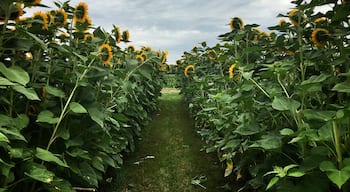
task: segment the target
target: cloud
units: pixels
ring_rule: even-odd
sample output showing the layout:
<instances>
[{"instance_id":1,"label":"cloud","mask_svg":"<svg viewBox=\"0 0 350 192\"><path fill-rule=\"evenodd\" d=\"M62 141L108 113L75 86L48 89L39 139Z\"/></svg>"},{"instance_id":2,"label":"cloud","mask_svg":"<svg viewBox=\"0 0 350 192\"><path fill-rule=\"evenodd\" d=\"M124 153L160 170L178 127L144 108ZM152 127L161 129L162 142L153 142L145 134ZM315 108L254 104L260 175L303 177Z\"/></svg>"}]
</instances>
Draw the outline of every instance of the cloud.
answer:
<instances>
[{"instance_id":1,"label":"cloud","mask_svg":"<svg viewBox=\"0 0 350 192\"><path fill-rule=\"evenodd\" d=\"M176 59L181 58L182 53L189 50L203 41L207 41L208 45L211 46L217 42L217 36L230 30L228 25L230 18L237 16L242 18L246 24L259 23L262 29L266 30L268 26L275 25L279 19L275 17L280 13L286 13L292 6L289 1L263 0L238 1L216 0L179 0L175 1L167 0L120 0L116 1L104 0L84 0L89 6L89 14L95 26L102 26L106 31L110 31L114 25L120 26L122 30L129 30L131 37L132 45L137 46L145 46L149 45L156 49L165 50L169 50L169 62L174 63ZM54 7L52 1L48 0L43 0L41 3ZM69 5L74 6L80 2L80 0L71 0Z\"/></svg>"}]
</instances>

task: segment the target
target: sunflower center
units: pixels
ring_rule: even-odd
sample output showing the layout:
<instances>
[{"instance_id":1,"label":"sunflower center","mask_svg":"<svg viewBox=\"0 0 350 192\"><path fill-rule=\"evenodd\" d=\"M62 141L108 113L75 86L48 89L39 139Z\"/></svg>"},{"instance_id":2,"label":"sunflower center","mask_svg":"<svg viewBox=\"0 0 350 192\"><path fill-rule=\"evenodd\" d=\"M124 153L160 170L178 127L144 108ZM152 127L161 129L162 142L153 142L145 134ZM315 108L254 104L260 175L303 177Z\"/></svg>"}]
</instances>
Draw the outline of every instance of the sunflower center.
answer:
<instances>
[{"instance_id":1,"label":"sunflower center","mask_svg":"<svg viewBox=\"0 0 350 192\"><path fill-rule=\"evenodd\" d=\"M85 14L85 12L84 7L80 6L78 8L77 6L76 13L75 14L76 18L81 19L83 19Z\"/></svg>"},{"instance_id":2,"label":"sunflower center","mask_svg":"<svg viewBox=\"0 0 350 192\"><path fill-rule=\"evenodd\" d=\"M323 43L321 42L326 42L329 36L327 32L323 31L318 31L316 35L316 39L317 41Z\"/></svg>"},{"instance_id":3,"label":"sunflower center","mask_svg":"<svg viewBox=\"0 0 350 192\"><path fill-rule=\"evenodd\" d=\"M102 48L101 53L101 57L102 61L108 61L109 56L109 52L107 48Z\"/></svg>"}]
</instances>

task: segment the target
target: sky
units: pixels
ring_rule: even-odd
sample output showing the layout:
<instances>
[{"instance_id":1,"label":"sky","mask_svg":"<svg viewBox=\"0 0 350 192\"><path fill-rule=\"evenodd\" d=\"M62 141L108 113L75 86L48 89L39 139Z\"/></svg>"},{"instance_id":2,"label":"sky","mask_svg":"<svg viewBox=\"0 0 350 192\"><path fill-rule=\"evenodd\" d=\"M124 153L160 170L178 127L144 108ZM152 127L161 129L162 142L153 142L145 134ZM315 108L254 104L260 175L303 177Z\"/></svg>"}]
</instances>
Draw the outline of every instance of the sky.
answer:
<instances>
[{"instance_id":1,"label":"sky","mask_svg":"<svg viewBox=\"0 0 350 192\"><path fill-rule=\"evenodd\" d=\"M208 46L212 46L220 41L216 38L220 35L230 31L228 23L232 17L238 17L242 18L245 24L259 24L261 29L268 32L267 27L272 26L277 24L280 19L276 17L280 13L286 14L293 6L290 0L175 0L76 0L71 0L70 5L74 7L81 1L86 2L89 7L88 12L94 26L100 26L108 32L113 28L113 24L120 27L122 31L129 30L130 34L130 43L121 45L122 48L132 44L137 49L143 46L150 46L155 50L169 50L168 63L173 64L177 59L181 59L183 52L191 50L193 46L198 46L201 42L206 41ZM42 4L55 8L52 0L42 0ZM31 13L31 9L27 14Z\"/></svg>"}]
</instances>

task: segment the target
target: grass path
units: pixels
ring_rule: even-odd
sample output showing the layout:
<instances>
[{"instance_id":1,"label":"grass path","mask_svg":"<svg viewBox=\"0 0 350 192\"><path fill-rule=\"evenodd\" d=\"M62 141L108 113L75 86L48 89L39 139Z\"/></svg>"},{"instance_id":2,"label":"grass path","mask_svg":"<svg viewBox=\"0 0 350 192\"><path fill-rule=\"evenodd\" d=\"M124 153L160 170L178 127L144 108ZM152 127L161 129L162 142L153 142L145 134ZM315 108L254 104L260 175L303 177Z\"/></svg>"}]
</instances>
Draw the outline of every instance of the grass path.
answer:
<instances>
[{"instance_id":1,"label":"grass path","mask_svg":"<svg viewBox=\"0 0 350 192\"><path fill-rule=\"evenodd\" d=\"M176 93L165 93L160 99L160 113L156 114L149 126L145 130L143 134L143 139L138 145L136 151L127 158L118 182L119 186L118 192L197 192L208 191L208 192L225 191L219 186L223 185L221 167L217 162L217 158L211 154L199 151L204 144L195 132L194 124L187 111L183 103L182 97ZM199 186L192 183L196 181L201 181Z\"/></svg>"}]
</instances>

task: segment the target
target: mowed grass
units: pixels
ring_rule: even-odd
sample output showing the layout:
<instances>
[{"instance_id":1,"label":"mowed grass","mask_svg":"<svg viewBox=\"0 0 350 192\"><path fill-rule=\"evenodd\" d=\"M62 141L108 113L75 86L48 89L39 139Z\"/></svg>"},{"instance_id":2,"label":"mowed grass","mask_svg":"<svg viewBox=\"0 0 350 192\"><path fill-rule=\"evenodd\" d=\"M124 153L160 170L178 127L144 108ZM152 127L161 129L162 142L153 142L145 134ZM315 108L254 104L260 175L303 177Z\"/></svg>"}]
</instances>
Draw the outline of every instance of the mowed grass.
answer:
<instances>
[{"instance_id":1,"label":"mowed grass","mask_svg":"<svg viewBox=\"0 0 350 192\"><path fill-rule=\"evenodd\" d=\"M142 140L138 143L136 151L126 158L126 162L121 171L117 183L118 186L116 191L121 192L178 192L192 192L207 191L211 192L220 191L225 191L220 187L226 183L222 180L223 174L221 166L214 154L208 154L200 150L204 144L196 133L193 120L190 117L183 103L182 97L177 93L164 93L160 99L160 106L161 110L154 117L151 123L144 131ZM202 178L200 185L192 184L195 180L199 181Z\"/></svg>"}]
</instances>

